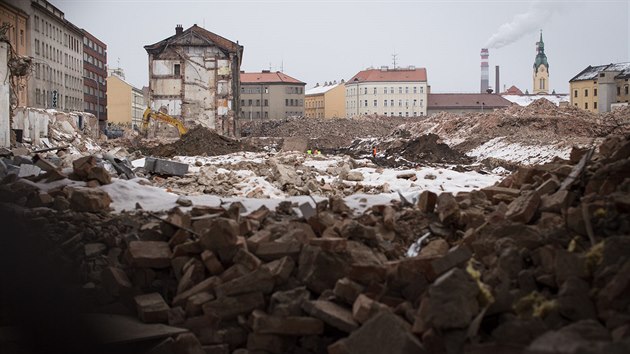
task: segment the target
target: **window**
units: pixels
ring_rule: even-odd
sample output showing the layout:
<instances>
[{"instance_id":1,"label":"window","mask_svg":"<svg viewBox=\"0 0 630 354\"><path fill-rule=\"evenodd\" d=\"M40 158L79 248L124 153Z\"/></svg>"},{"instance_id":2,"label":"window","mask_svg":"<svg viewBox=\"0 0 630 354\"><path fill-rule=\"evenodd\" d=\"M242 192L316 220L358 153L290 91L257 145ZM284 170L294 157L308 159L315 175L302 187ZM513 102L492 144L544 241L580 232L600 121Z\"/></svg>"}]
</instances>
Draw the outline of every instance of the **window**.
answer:
<instances>
[{"instance_id":1,"label":"window","mask_svg":"<svg viewBox=\"0 0 630 354\"><path fill-rule=\"evenodd\" d=\"M402 112L399 112L398 116L399 115L401 118L402 116Z\"/></svg>"},{"instance_id":2,"label":"window","mask_svg":"<svg viewBox=\"0 0 630 354\"><path fill-rule=\"evenodd\" d=\"M416 106L417 104L417 99L414 99L413 102L413 106Z\"/></svg>"},{"instance_id":3,"label":"window","mask_svg":"<svg viewBox=\"0 0 630 354\"><path fill-rule=\"evenodd\" d=\"M20 30L20 41L21 45L24 45L24 30Z\"/></svg>"},{"instance_id":4,"label":"window","mask_svg":"<svg viewBox=\"0 0 630 354\"><path fill-rule=\"evenodd\" d=\"M261 103L260 99L257 99L256 102L256 106L260 106L261 104Z\"/></svg>"},{"instance_id":5,"label":"window","mask_svg":"<svg viewBox=\"0 0 630 354\"><path fill-rule=\"evenodd\" d=\"M420 88L420 93L423 93L424 91L422 85Z\"/></svg>"},{"instance_id":6,"label":"window","mask_svg":"<svg viewBox=\"0 0 630 354\"><path fill-rule=\"evenodd\" d=\"M399 87L399 94L402 94L402 87Z\"/></svg>"},{"instance_id":7,"label":"window","mask_svg":"<svg viewBox=\"0 0 630 354\"><path fill-rule=\"evenodd\" d=\"M409 112L405 112L405 116L408 117L409 117Z\"/></svg>"},{"instance_id":8,"label":"window","mask_svg":"<svg viewBox=\"0 0 630 354\"><path fill-rule=\"evenodd\" d=\"M629 93L629 86L626 85L624 89L625 95L628 95Z\"/></svg>"},{"instance_id":9,"label":"window","mask_svg":"<svg viewBox=\"0 0 630 354\"><path fill-rule=\"evenodd\" d=\"M597 102L594 102L593 108L596 109L597 109Z\"/></svg>"},{"instance_id":10,"label":"window","mask_svg":"<svg viewBox=\"0 0 630 354\"><path fill-rule=\"evenodd\" d=\"M574 90L574 97L577 98L578 96L578 90Z\"/></svg>"},{"instance_id":11,"label":"window","mask_svg":"<svg viewBox=\"0 0 630 354\"><path fill-rule=\"evenodd\" d=\"M420 99L420 107L424 106L423 105L423 99Z\"/></svg>"},{"instance_id":12,"label":"window","mask_svg":"<svg viewBox=\"0 0 630 354\"><path fill-rule=\"evenodd\" d=\"M417 116L417 112L414 111L413 113L413 117L416 117Z\"/></svg>"},{"instance_id":13,"label":"window","mask_svg":"<svg viewBox=\"0 0 630 354\"><path fill-rule=\"evenodd\" d=\"M409 107L409 100L407 100L409 99L405 100L405 106L408 107Z\"/></svg>"},{"instance_id":14,"label":"window","mask_svg":"<svg viewBox=\"0 0 630 354\"><path fill-rule=\"evenodd\" d=\"M368 100L365 100L364 103L364 107L368 107Z\"/></svg>"},{"instance_id":15,"label":"window","mask_svg":"<svg viewBox=\"0 0 630 354\"><path fill-rule=\"evenodd\" d=\"M402 107L402 101L400 98L398 101L398 106L401 107Z\"/></svg>"},{"instance_id":16,"label":"window","mask_svg":"<svg viewBox=\"0 0 630 354\"><path fill-rule=\"evenodd\" d=\"M264 118L267 119L268 119L268 112L264 112Z\"/></svg>"},{"instance_id":17,"label":"window","mask_svg":"<svg viewBox=\"0 0 630 354\"><path fill-rule=\"evenodd\" d=\"M285 106L289 106L289 99L285 99ZM251 103L251 100L250 101Z\"/></svg>"},{"instance_id":18,"label":"window","mask_svg":"<svg viewBox=\"0 0 630 354\"><path fill-rule=\"evenodd\" d=\"M174 64L174 76L179 76L181 75L180 70L181 72L181 65L179 64Z\"/></svg>"},{"instance_id":19,"label":"window","mask_svg":"<svg viewBox=\"0 0 630 354\"><path fill-rule=\"evenodd\" d=\"M377 89L378 88L374 87L373 91L376 96L377 93Z\"/></svg>"},{"instance_id":20,"label":"window","mask_svg":"<svg viewBox=\"0 0 630 354\"><path fill-rule=\"evenodd\" d=\"M268 99L264 99L264 106L268 106Z\"/></svg>"},{"instance_id":21,"label":"window","mask_svg":"<svg viewBox=\"0 0 630 354\"><path fill-rule=\"evenodd\" d=\"M618 86L617 89L617 95L619 96L621 93L621 89L620 91L621 87Z\"/></svg>"},{"instance_id":22,"label":"window","mask_svg":"<svg viewBox=\"0 0 630 354\"><path fill-rule=\"evenodd\" d=\"M394 104L394 100L392 99L391 101L390 99L390 103L393 108Z\"/></svg>"},{"instance_id":23,"label":"window","mask_svg":"<svg viewBox=\"0 0 630 354\"><path fill-rule=\"evenodd\" d=\"M35 39L35 54L39 55L40 53L40 43L38 39Z\"/></svg>"},{"instance_id":24,"label":"window","mask_svg":"<svg viewBox=\"0 0 630 354\"><path fill-rule=\"evenodd\" d=\"M387 107L387 105L388 101L386 100L384 100L384 106Z\"/></svg>"},{"instance_id":25,"label":"window","mask_svg":"<svg viewBox=\"0 0 630 354\"><path fill-rule=\"evenodd\" d=\"M260 112L256 112L256 118L259 119L260 119L261 115L260 117Z\"/></svg>"},{"instance_id":26,"label":"window","mask_svg":"<svg viewBox=\"0 0 630 354\"><path fill-rule=\"evenodd\" d=\"M409 92L409 87L405 87L405 93L408 94Z\"/></svg>"},{"instance_id":27,"label":"window","mask_svg":"<svg viewBox=\"0 0 630 354\"><path fill-rule=\"evenodd\" d=\"M377 100L374 100L373 103L374 107L377 107Z\"/></svg>"},{"instance_id":28,"label":"window","mask_svg":"<svg viewBox=\"0 0 630 354\"><path fill-rule=\"evenodd\" d=\"M248 102L248 106L252 106L253 104L253 103L252 99L249 99Z\"/></svg>"},{"instance_id":29,"label":"window","mask_svg":"<svg viewBox=\"0 0 630 354\"><path fill-rule=\"evenodd\" d=\"M593 91L593 96L595 96L596 98L597 94L597 88L594 88Z\"/></svg>"},{"instance_id":30,"label":"window","mask_svg":"<svg viewBox=\"0 0 630 354\"><path fill-rule=\"evenodd\" d=\"M545 80L546 79L542 78L541 77L539 87L541 90L544 89L545 89Z\"/></svg>"},{"instance_id":31,"label":"window","mask_svg":"<svg viewBox=\"0 0 630 354\"><path fill-rule=\"evenodd\" d=\"M34 30L37 32L39 32L39 16L35 16L34 19ZM36 100L38 101L40 100ZM38 103L40 102L36 102Z\"/></svg>"},{"instance_id":32,"label":"window","mask_svg":"<svg viewBox=\"0 0 630 354\"><path fill-rule=\"evenodd\" d=\"M585 102L585 107L583 108L588 109L588 102Z\"/></svg>"},{"instance_id":33,"label":"window","mask_svg":"<svg viewBox=\"0 0 630 354\"><path fill-rule=\"evenodd\" d=\"M383 89L383 93L386 94L387 94L387 87L384 87Z\"/></svg>"},{"instance_id":34,"label":"window","mask_svg":"<svg viewBox=\"0 0 630 354\"><path fill-rule=\"evenodd\" d=\"M414 86L413 89L413 93L416 94L417 92L417 87ZM415 114L414 115L415 117Z\"/></svg>"},{"instance_id":35,"label":"window","mask_svg":"<svg viewBox=\"0 0 630 354\"><path fill-rule=\"evenodd\" d=\"M367 86L365 89L364 87L364 94L366 94L367 96L368 90Z\"/></svg>"},{"instance_id":36,"label":"window","mask_svg":"<svg viewBox=\"0 0 630 354\"><path fill-rule=\"evenodd\" d=\"M585 89L584 92L584 97L588 97L588 89Z\"/></svg>"}]
</instances>

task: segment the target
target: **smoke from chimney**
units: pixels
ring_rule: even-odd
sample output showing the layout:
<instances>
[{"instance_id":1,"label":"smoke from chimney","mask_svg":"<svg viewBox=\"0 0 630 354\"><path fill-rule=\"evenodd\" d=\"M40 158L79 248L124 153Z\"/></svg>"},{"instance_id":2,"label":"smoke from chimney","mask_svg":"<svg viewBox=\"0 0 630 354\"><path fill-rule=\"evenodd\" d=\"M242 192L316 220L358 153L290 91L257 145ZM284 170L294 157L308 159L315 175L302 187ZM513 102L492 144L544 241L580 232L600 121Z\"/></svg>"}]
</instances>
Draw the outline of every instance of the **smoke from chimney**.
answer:
<instances>
[{"instance_id":1,"label":"smoke from chimney","mask_svg":"<svg viewBox=\"0 0 630 354\"><path fill-rule=\"evenodd\" d=\"M510 44L521 38L526 34L539 29L543 24L547 23L554 13L569 6L570 2L544 2L540 0L535 0L530 6L529 10L525 13L518 14L509 22L502 24L497 31L489 38L484 47L496 49Z\"/></svg>"}]
</instances>

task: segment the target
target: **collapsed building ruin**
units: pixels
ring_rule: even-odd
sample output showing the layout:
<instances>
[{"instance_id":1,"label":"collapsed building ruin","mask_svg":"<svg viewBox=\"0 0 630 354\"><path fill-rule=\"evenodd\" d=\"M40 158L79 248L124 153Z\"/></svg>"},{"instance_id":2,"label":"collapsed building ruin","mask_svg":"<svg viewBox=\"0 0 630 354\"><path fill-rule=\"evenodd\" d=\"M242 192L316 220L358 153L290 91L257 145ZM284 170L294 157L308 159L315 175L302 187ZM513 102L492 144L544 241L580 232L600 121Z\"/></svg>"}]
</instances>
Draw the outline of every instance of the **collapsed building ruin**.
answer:
<instances>
[{"instance_id":1,"label":"collapsed building ruin","mask_svg":"<svg viewBox=\"0 0 630 354\"><path fill-rule=\"evenodd\" d=\"M237 125L236 123L239 101L238 97L240 82L239 78L243 52L243 46L229 40L195 25L185 30L178 24L175 35L154 44L144 47L149 56L149 87L150 107L182 120L187 127L198 125L213 129L224 135L235 135Z\"/></svg>"}]
</instances>

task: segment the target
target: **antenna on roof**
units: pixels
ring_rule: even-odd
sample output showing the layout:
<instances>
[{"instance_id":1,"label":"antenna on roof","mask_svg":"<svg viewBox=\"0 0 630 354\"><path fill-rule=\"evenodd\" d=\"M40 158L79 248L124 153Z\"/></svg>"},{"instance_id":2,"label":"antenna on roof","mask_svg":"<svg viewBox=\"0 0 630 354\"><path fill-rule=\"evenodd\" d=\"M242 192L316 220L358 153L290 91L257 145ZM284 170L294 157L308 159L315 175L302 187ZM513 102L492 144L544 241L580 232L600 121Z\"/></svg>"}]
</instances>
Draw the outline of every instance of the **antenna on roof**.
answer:
<instances>
[{"instance_id":1,"label":"antenna on roof","mask_svg":"<svg viewBox=\"0 0 630 354\"><path fill-rule=\"evenodd\" d=\"M393 64L393 69L395 70L397 67L397 60L396 60L398 55L395 53L392 54Z\"/></svg>"}]
</instances>

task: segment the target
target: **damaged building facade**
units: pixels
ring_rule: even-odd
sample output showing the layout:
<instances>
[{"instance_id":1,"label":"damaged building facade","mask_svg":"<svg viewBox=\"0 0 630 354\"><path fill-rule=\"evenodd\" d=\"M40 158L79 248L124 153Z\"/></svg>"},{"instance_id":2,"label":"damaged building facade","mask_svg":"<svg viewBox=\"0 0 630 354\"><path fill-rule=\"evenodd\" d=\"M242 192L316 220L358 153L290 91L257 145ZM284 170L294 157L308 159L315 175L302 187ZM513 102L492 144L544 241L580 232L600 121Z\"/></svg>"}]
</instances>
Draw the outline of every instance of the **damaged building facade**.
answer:
<instances>
[{"instance_id":1,"label":"damaged building facade","mask_svg":"<svg viewBox=\"0 0 630 354\"><path fill-rule=\"evenodd\" d=\"M173 36L151 45L144 46L149 56L149 100L151 108L181 119L187 127L199 125L212 129L223 135L235 135L237 125L235 112L239 112L240 73L243 51L243 46L229 40L195 25L185 30L178 24Z\"/></svg>"}]
</instances>

